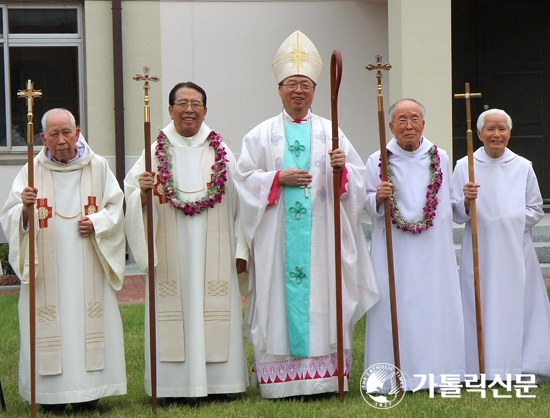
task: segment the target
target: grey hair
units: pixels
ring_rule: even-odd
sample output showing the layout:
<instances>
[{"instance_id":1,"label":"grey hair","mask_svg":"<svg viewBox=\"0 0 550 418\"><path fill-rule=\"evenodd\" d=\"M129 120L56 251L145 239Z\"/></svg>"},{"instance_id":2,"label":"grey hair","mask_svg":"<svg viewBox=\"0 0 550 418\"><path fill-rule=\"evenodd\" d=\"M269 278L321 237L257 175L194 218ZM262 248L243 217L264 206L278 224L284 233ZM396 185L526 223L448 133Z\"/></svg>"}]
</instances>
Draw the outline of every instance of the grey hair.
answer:
<instances>
[{"instance_id":1,"label":"grey hair","mask_svg":"<svg viewBox=\"0 0 550 418\"><path fill-rule=\"evenodd\" d=\"M422 117L423 121L425 118L426 111L424 105L417 101L417 100L410 98L404 98L400 100L399 100L393 104L390 108L388 112L389 114L390 121L393 121L393 113L395 106L399 104L404 101L411 101L417 104L421 107Z\"/></svg>"},{"instance_id":2,"label":"grey hair","mask_svg":"<svg viewBox=\"0 0 550 418\"><path fill-rule=\"evenodd\" d=\"M52 113L56 113L61 111L66 113L69 117L71 124L74 129L76 129L76 122L74 117L72 113L66 109L62 108L55 108L48 110L43 116L41 120L42 129L45 135L46 133L46 124L48 116L52 114Z\"/></svg>"},{"instance_id":3,"label":"grey hair","mask_svg":"<svg viewBox=\"0 0 550 418\"><path fill-rule=\"evenodd\" d=\"M479 115L477 122L477 128L480 132L482 131L484 126L485 126L485 119L487 116L494 115L501 115L506 117L508 129L511 131L512 129L512 120L510 116L504 111L500 109L490 109L485 111Z\"/></svg>"}]
</instances>

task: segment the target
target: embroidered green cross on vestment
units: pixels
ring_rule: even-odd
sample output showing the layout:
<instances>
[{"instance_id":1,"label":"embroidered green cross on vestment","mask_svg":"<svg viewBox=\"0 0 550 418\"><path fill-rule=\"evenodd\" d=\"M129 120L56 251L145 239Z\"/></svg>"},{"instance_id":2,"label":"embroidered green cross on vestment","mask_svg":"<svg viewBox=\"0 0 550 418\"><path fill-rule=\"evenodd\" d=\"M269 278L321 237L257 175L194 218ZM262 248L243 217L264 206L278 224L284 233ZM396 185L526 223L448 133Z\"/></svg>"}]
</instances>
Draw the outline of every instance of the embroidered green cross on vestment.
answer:
<instances>
[{"instance_id":1,"label":"embroidered green cross on vestment","mask_svg":"<svg viewBox=\"0 0 550 418\"><path fill-rule=\"evenodd\" d=\"M295 269L295 271L290 272L289 275L292 279L293 278L298 285L302 283L302 281L306 276L305 272L302 270L300 266L296 266Z\"/></svg>"},{"instance_id":2,"label":"embroidered green cross on vestment","mask_svg":"<svg viewBox=\"0 0 550 418\"><path fill-rule=\"evenodd\" d=\"M305 151L306 149L305 145L301 145L298 139L294 143L294 145L289 145L289 150L294 153L297 158L299 156L301 151Z\"/></svg>"},{"instance_id":3,"label":"embroidered green cross on vestment","mask_svg":"<svg viewBox=\"0 0 550 418\"><path fill-rule=\"evenodd\" d=\"M303 207L302 203L300 201L296 201L294 206L289 208L289 212L293 214L294 214L294 218L297 220L300 220L303 214L307 213L307 208Z\"/></svg>"}]
</instances>

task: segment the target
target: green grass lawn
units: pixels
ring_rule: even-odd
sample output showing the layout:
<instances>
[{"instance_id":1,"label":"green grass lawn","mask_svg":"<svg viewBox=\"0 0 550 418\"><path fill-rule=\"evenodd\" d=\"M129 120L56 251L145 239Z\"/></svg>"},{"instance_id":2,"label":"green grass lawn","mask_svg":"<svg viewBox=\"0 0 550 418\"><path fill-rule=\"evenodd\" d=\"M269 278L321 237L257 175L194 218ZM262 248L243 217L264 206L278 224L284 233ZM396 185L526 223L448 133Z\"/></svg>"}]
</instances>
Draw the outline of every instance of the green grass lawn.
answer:
<instances>
[{"instance_id":1,"label":"green grass lawn","mask_svg":"<svg viewBox=\"0 0 550 418\"><path fill-rule=\"evenodd\" d=\"M399 405L389 410L377 410L366 404L360 394L359 383L363 368L363 359L365 322L363 318L357 325L354 336L354 359L350 389L342 403L335 397L311 400L306 399L278 400L262 400L258 389L250 388L242 395L234 396L234 401L225 403L205 402L165 409L159 405L157 417L178 417L182 416L201 417L360 417L368 416L405 417L550 417L550 384L544 384L531 392L536 395L536 399L518 399L513 392L511 399L492 398L492 392L488 390L486 399L482 399L479 394L463 392L461 398L444 398L438 395L431 399L427 392L408 393ZM126 396L103 399L99 403L100 412L89 415L109 417L153 417L150 400L145 394L143 386L143 332L144 304L120 307L124 325L128 392ZM0 324L0 375L8 410L0 413L0 417L30 417L30 406L24 403L18 392L19 333L18 328L17 305L18 295L0 296L0 310L2 317ZM247 344L247 360L251 363L252 349ZM39 409L36 416L56 416L42 413ZM64 416L71 415L69 407Z\"/></svg>"}]
</instances>

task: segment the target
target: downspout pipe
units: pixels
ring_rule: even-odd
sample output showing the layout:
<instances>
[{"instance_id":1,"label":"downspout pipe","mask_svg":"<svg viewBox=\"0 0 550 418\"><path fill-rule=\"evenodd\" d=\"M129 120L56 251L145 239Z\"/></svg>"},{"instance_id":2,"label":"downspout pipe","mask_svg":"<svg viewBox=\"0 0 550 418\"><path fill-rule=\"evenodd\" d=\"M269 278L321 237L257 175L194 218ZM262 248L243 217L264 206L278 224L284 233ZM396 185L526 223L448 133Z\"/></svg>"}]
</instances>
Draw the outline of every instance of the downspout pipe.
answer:
<instances>
[{"instance_id":1,"label":"downspout pipe","mask_svg":"<svg viewBox=\"0 0 550 418\"><path fill-rule=\"evenodd\" d=\"M124 100L123 77L123 63L122 40L122 13L121 0L112 0L112 19L113 41L113 62L114 84L114 102L115 124L115 150L116 172L116 178L122 190L125 176L125 143L124 120Z\"/></svg>"}]
</instances>

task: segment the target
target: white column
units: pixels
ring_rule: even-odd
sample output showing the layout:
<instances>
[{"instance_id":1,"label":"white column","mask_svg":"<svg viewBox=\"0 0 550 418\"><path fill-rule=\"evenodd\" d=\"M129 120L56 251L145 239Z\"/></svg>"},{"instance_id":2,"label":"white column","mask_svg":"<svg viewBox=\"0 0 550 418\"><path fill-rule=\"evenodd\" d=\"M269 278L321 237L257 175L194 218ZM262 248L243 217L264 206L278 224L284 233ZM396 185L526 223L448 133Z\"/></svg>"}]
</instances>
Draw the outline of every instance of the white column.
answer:
<instances>
[{"instance_id":1,"label":"white column","mask_svg":"<svg viewBox=\"0 0 550 418\"><path fill-rule=\"evenodd\" d=\"M384 57L384 62L390 61L392 68L389 75L390 81L390 91L387 109L396 101L405 97L417 99L426 107L426 125L424 133L428 139L446 151L452 158L452 99L451 32L451 0L388 0L389 52L389 57Z\"/></svg>"}]
</instances>

